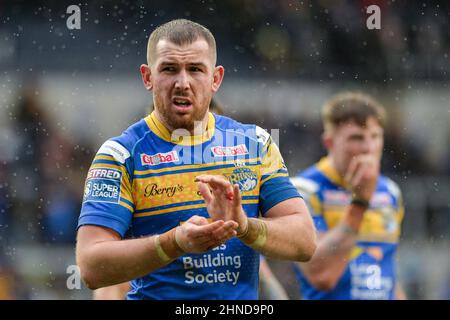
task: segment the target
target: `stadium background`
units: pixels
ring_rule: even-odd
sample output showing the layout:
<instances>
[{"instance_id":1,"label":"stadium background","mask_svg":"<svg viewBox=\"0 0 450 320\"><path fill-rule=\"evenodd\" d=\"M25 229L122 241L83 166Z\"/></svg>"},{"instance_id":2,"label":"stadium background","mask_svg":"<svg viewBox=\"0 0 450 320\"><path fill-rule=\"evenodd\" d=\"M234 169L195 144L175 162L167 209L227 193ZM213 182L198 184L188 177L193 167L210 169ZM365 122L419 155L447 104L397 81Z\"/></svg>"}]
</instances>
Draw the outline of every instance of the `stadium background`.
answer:
<instances>
[{"instance_id":1,"label":"stadium background","mask_svg":"<svg viewBox=\"0 0 450 320\"><path fill-rule=\"evenodd\" d=\"M93 1L80 3L63 1L1 1L0 9L0 298L27 299L79 299L91 297L87 288L69 290L66 285L68 266L74 264L74 237L86 171L95 152L104 140L115 135L148 112L151 97L142 86L137 67L145 61L147 37L154 27L173 18L185 17L207 25L216 37L218 49L218 62L226 68L225 80L217 97L227 113L243 122L254 122L268 130L279 129L279 144L291 174L295 174L325 154L319 140L321 129L319 114L321 104L332 94L343 89L358 89L372 94L386 106L389 117L382 171L399 183L404 193L406 213L399 253L399 274L409 298L418 299L450 299L450 257L449 252L450 204L450 91L448 87L450 39L450 5L437 1L422 1L342 0L338 1L256 0L206 1ZM270 260L271 265L292 299L300 298L291 270L286 263ZM367 30L365 7L375 3L381 7L381 30ZM81 9L81 30L69 30L66 26L66 7L76 3Z\"/></svg>"}]
</instances>

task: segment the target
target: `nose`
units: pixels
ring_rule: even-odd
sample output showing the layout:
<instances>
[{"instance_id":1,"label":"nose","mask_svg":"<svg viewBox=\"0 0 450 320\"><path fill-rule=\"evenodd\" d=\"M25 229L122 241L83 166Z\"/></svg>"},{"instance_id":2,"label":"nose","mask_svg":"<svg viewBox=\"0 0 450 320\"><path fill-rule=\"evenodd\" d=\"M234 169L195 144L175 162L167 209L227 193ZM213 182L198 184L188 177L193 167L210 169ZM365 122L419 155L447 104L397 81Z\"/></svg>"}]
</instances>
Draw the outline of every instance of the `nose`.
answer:
<instances>
[{"instance_id":1,"label":"nose","mask_svg":"<svg viewBox=\"0 0 450 320\"><path fill-rule=\"evenodd\" d=\"M188 75L185 70L181 70L177 75L175 82L175 89L182 91L185 91L189 89L189 80Z\"/></svg>"},{"instance_id":2,"label":"nose","mask_svg":"<svg viewBox=\"0 0 450 320\"><path fill-rule=\"evenodd\" d=\"M373 138L369 136L368 136L364 139L362 148L363 153L367 154L371 154L375 152L376 150L376 143L377 145L376 139Z\"/></svg>"}]
</instances>

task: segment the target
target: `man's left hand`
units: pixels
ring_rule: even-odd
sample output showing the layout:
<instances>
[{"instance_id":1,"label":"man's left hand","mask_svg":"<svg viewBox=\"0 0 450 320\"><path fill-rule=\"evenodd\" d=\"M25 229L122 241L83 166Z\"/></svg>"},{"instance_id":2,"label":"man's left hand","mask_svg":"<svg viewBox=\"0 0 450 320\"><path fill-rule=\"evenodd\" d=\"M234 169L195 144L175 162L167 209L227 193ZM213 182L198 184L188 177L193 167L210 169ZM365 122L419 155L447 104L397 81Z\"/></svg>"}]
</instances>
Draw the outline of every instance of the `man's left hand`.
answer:
<instances>
[{"instance_id":1,"label":"man's left hand","mask_svg":"<svg viewBox=\"0 0 450 320\"><path fill-rule=\"evenodd\" d=\"M241 202L241 196L239 186L238 184L232 185L224 176L218 175L201 175L196 177L196 181L198 184L198 190L203 197L207 206L207 210L210 216L214 220L225 220L223 221L233 220L239 224L237 231L238 234L242 233L247 229L248 219L243 209Z\"/></svg>"}]
</instances>

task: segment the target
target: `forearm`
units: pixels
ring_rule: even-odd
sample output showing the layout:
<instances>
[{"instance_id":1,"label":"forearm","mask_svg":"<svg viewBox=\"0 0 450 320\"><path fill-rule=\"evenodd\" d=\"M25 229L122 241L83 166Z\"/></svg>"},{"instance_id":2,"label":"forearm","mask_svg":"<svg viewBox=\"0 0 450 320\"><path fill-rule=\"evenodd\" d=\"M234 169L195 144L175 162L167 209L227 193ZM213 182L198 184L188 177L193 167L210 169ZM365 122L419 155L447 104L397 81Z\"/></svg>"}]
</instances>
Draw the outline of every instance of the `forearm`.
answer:
<instances>
[{"instance_id":1,"label":"forearm","mask_svg":"<svg viewBox=\"0 0 450 320\"><path fill-rule=\"evenodd\" d=\"M302 264L302 268L307 278L313 279L320 283L322 282L335 284L342 275L349 261L351 251L356 244L358 231L362 221L364 209L358 206L350 205L343 220L335 227L321 236L318 241L317 248L313 257L309 262Z\"/></svg>"},{"instance_id":2,"label":"forearm","mask_svg":"<svg viewBox=\"0 0 450 320\"><path fill-rule=\"evenodd\" d=\"M155 243L155 236L129 240L116 240L96 242L88 246L82 253L77 251L77 262L80 267L82 276L88 287L92 289L113 285L131 280L143 276L168 264L183 253L176 245L174 238L175 229L172 229L159 237L161 247L170 259L166 261L160 257L157 251Z\"/></svg>"},{"instance_id":3,"label":"forearm","mask_svg":"<svg viewBox=\"0 0 450 320\"><path fill-rule=\"evenodd\" d=\"M315 249L315 232L313 224L309 216L298 214L291 214L291 215L272 218L259 218L261 219L252 218L248 219L249 223L248 235L240 239L246 244L265 255L272 258L299 261L305 261L310 259ZM264 243L258 243L264 235L261 234L264 232L263 228L265 228L265 239Z\"/></svg>"},{"instance_id":4,"label":"forearm","mask_svg":"<svg viewBox=\"0 0 450 320\"><path fill-rule=\"evenodd\" d=\"M129 282L125 282L123 283L107 287L100 288L93 291L93 300L124 300L126 297L127 292L130 290L130 286Z\"/></svg>"}]
</instances>

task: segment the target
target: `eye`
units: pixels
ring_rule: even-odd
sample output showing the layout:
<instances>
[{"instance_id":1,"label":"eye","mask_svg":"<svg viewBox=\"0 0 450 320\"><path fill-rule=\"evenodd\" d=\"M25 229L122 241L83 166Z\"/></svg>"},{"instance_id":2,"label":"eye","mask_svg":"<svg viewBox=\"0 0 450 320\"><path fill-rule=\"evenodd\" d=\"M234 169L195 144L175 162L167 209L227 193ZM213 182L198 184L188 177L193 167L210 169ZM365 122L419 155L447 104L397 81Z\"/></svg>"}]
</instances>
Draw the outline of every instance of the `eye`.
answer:
<instances>
[{"instance_id":1,"label":"eye","mask_svg":"<svg viewBox=\"0 0 450 320\"><path fill-rule=\"evenodd\" d=\"M199 67L193 66L188 69L192 72L201 72L202 71Z\"/></svg>"},{"instance_id":2,"label":"eye","mask_svg":"<svg viewBox=\"0 0 450 320\"><path fill-rule=\"evenodd\" d=\"M166 66L162 68L162 71L165 72L172 72L176 71L175 67L171 66Z\"/></svg>"},{"instance_id":3,"label":"eye","mask_svg":"<svg viewBox=\"0 0 450 320\"><path fill-rule=\"evenodd\" d=\"M372 133L372 138L375 139L381 138L383 136L379 133L374 133L373 135Z\"/></svg>"},{"instance_id":4,"label":"eye","mask_svg":"<svg viewBox=\"0 0 450 320\"><path fill-rule=\"evenodd\" d=\"M351 136L350 136L349 140L352 141L361 142L359 141L364 141L364 137L361 135L353 135Z\"/></svg>"}]
</instances>

